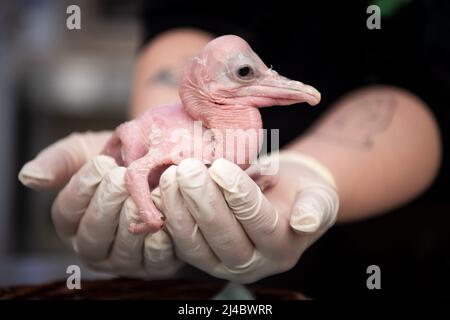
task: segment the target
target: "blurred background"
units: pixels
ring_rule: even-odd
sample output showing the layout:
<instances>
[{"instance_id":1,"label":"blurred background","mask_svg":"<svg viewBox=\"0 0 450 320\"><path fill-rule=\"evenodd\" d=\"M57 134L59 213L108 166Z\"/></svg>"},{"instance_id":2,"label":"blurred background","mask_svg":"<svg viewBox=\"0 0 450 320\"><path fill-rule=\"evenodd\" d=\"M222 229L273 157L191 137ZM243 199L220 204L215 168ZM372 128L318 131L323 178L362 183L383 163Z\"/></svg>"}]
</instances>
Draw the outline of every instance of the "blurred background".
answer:
<instances>
[{"instance_id":1,"label":"blurred background","mask_svg":"<svg viewBox=\"0 0 450 320\"><path fill-rule=\"evenodd\" d=\"M67 30L66 25L66 8L74 1L28 0L0 1L0 148L2 155L0 159L0 250L0 285L41 282L51 279L66 277L65 270L69 264L80 264L75 257L56 236L49 214L52 200L56 193L29 191L17 182L17 174L23 164L45 146L74 131L112 129L126 118L129 86L134 57L139 46L140 34L136 13L138 1L93 0L76 2L81 8L82 30ZM83 276L92 274L83 269Z\"/></svg>"},{"instance_id":2,"label":"blurred background","mask_svg":"<svg viewBox=\"0 0 450 320\"><path fill-rule=\"evenodd\" d=\"M0 159L0 286L37 283L66 278L66 267L72 264L82 265L75 255L56 236L50 217L50 207L56 193L30 191L20 185L16 177L22 165L44 147L74 131L112 129L126 118L130 80L134 58L143 38L138 18L140 1L98 0L63 1L47 0L28 0L6 1L0 0L0 151L2 155ZM389 214L362 222L335 227L304 254L296 270L261 281L260 285L293 288L313 297L416 296L449 296L450 276L450 202L444 187L449 182L441 181L419 199ZM366 267L372 264L380 265L382 272L382 291L368 291L366 285ZM82 31L66 29L66 8L74 2L81 7ZM385 63L393 52L388 49L370 52ZM389 42L392 47L401 47L401 41L414 43L415 37L397 39L394 34ZM83 279L109 276L82 269ZM414 7L400 16L415 20L416 16L410 14L423 9ZM339 39L328 39L330 46L340 46ZM406 26L400 28L408 34L411 26ZM361 10L363 25L366 17L365 10ZM439 47L435 50L444 56L445 52ZM322 22L334 17L323 15ZM389 5L390 1L377 1ZM290 67L284 66L283 74ZM333 68L335 60L329 60ZM340 76L342 72L330 76Z\"/></svg>"}]
</instances>

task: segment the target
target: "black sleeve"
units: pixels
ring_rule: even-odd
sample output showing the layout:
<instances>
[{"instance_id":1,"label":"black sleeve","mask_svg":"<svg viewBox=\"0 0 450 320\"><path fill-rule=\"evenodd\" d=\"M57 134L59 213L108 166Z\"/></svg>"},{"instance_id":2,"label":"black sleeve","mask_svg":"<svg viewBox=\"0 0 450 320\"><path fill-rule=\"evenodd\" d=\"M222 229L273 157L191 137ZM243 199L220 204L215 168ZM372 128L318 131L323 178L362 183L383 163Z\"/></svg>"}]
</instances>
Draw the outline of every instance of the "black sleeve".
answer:
<instances>
[{"instance_id":1,"label":"black sleeve","mask_svg":"<svg viewBox=\"0 0 450 320\"><path fill-rule=\"evenodd\" d=\"M141 15L144 29L143 38L143 42L146 43L160 33L173 28L179 28L186 27L199 29L213 34L217 36L225 34L234 34L242 37L250 41L253 39L256 33L252 29L255 21L266 12L262 5L258 6L252 5L248 2L231 0L225 1L189 1L175 0L169 1L154 0L143 3Z\"/></svg>"},{"instance_id":2,"label":"black sleeve","mask_svg":"<svg viewBox=\"0 0 450 320\"><path fill-rule=\"evenodd\" d=\"M447 190L450 188L450 1L444 0L426 1L427 25L424 35L425 41L423 53L425 64L426 73L420 80L422 88L417 90L418 94L426 101L434 114L440 128L442 144L443 144L443 159L440 173L433 188L448 202Z\"/></svg>"},{"instance_id":3,"label":"black sleeve","mask_svg":"<svg viewBox=\"0 0 450 320\"><path fill-rule=\"evenodd\" d=\"M414 1L393 18L383 20L382 29L374 31L364 27L361 40L364 50L362 54L364 58L361 70L363 82L368 83L388 83L406 88L412 91L430 104L434 111L438 114L450 108L437 108L441 103L447 104L450 92L450 1L444 0L429 0L427 1Z\"/></svg>"}]
</instances>

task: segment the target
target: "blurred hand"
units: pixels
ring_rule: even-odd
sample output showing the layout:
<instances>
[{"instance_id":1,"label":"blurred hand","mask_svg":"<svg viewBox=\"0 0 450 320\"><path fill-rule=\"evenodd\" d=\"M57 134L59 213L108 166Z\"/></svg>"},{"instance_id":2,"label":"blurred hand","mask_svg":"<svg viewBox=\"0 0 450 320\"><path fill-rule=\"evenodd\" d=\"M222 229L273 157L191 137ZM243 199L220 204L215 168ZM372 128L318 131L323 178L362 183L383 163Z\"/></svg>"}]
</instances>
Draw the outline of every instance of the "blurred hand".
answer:
<instances>
[{"instance_id":1,"label":"blurred hand","mask_svg":"<svg viewBox=\"0 0 450 320\"><path fill-rule=\"evenodd\" d=\"M242 283L253 282L264 277L286 271L295 266L304 251L335 223L339 205L333 178L327 169L310 157L293 152L280 154L280 166L277 184L263 194L260 188L248 175L236 165L223 159L216 160L208 170L200 161L193 159L186 159L177 166L170 166L160 178L161 208L167 218L166 227L172 238L177 256L182 260L214 276Z\"/></svg>"},{"instance_id":2,"label":"blurred hand","mask_svg":"<svg viewBox=\"0 0 450 320\"><path fill-rule=\"evenodd\" d=\"M112 158L99 154L112 133L108 132L90 133L76 133L59 141L40 152L35 159L25 164L19 174L19 180L26 186L37 189L50 189L65 184L52 206L52 217L58 236L72 244L74 249L88 266L96 270L129 276L158 278L170 276L180 268L181 262L175 258L172 243L167 233L162 230L158 233L133 235L127 230L130 223L138 221L138 210L125 187L124 178L126 168L117 166ZM159 188L152 195L155 205L159 204Z\"/></svg>"}]
</instances>

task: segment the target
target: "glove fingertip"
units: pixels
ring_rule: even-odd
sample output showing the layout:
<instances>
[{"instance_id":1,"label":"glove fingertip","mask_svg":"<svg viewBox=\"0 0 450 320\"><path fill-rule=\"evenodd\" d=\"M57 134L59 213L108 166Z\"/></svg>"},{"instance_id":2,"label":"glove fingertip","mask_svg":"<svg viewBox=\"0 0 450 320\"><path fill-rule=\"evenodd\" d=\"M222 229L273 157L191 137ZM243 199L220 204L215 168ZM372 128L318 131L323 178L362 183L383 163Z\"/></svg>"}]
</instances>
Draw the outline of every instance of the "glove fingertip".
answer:
<instances>
[{"instance_id":1,"label":"glove fingertip","mask_svg":"<svg viewBox=\"0 0 450 320\"><path fill-rule=\"evenodd\" d=\"M23 166L18 175L19 181L25 186L34 189L44 189L52 187L52 183L54 179L50 173L46 172L34 161L30 161Z\"/></svg>"},{"instance_id":2,"label":"glove fingertip","mask_svg":"<svg viewBox=\"0 0 450 320\"><path fill-rule=\"evenodd\" d=\"M319 216L314 214L308 213L294 213L291 217L290 225L296 232L309 234L314 233L318 231L321 225L321 220Z\"/></svg>"},{"instance_id":3,"label":"glove fingertip","mask_svg":"<svg viewBox=\"0 0 450 320\"><path fill-rule=\"evenodd\" d=\"M221 158L216 160L215 160L209 169L210 176L221 188L226 190L229 192L236 192L239 184L241 180L241 174L245 172L240 169L237 165L225 159Z\"/></svg>"}]
</instances>

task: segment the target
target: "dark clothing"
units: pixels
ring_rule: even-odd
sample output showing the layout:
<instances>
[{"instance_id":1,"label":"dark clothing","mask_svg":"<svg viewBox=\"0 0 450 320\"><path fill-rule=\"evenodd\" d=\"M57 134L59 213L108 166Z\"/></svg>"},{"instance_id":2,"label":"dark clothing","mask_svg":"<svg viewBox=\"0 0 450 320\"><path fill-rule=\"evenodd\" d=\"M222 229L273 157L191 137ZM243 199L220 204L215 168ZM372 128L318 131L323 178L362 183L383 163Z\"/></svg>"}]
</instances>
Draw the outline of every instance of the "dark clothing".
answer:
<instances>
[{"instance_id":1,"label":"dark clothing","mask_svg":"<svg viewBox=\"0 0 450 320\"><path fill-rule=\"evenodd\" d=\"M178 27L192 27L211 32L215 35L236 34L246 39L258 55L282 75L313 85L322 93L322 103L317 107L279 107L262 109L264 128L280 128L280 144L285 144L304 132L336 99L354 89L371 84L392 84L412 91L426 102L438 120L444 142L444 164L436 183L426 194L411 204L387 216L348 226L335 227L306 253L294 270L262 281L271 285L293 287L317 297L339 294L355 295L368 294L431 294L444 291L450 277L445 274L450 266L448 227L450 207L446 189L450 187L448 151L450 120L449 104L450 98L450 2L446 0L430 1L412 1L400 8L393 16L382 19L380 30L369 30L366 26L368 4L363 1L304 1L294 7L291 2L274 1L270 4L239 1L147 1L144 12L145 42L165 30ZM371 264L379 264L386 281L383 290L374 293L366 289L366 267ZM412 289L408 279L417 283L417 289Z\"/></svg>"}]
</instances>

